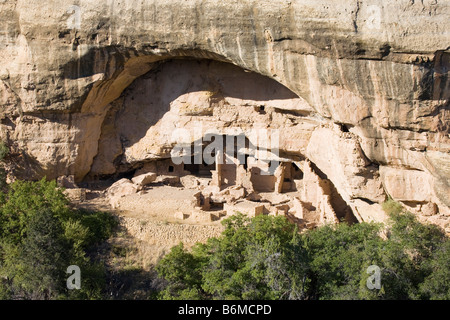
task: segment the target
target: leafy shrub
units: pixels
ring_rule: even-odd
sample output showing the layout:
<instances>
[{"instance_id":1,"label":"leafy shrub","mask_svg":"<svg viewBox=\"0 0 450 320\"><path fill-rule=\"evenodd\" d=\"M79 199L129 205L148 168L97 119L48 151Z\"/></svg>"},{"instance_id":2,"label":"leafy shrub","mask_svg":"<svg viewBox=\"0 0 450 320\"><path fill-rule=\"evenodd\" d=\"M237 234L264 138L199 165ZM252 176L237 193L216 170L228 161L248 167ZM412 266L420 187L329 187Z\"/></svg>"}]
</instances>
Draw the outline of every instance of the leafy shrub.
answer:
<instances>
[{"instance_id":1,"label":"leafy shrub","mask_svg":"<svg viewBox=\"0 0 450 320\"><path fill-rule=\"evenodd\" d=\"M43 179L37 182L17 181L11 185L2 205L0 209L0 236L3 240L16 244L20 243L26 235L28 226L31 218L38 212L44 210L49 210L58 217L64 220L70 215L70 210L67 205L69 203L60 190L56 189L56 182L47 182Z\"/></svg>"},{"instance_id":2,"label":"leafy shrub","mask_svg":"<svg viewBox=\"0 0 450 320\"><path fill-rule=\"evenodd\" d=\"M92 212L81 210L78 211L79 217L79 222L88 230L88 234L85 238L86 242L86 246L91 246L97 244L106 240L113 234L113 232L118 225L118 221L113 216L108 213L104 212Z\"/></svg>"},{"instance_id":3,"label":"leafy shrub","mask_svg":"<svg viewBox=\"0 0 450 320\"><path fill-rule=\"evenodd\" d=\"M86 252L94 245L106 240L112 233L117 223L113 217L105 213L73 210L68 205L68 201L54 181L49 182L44 179L36 182L17 181L10 185L8 192L0 204L0 275L3 280L0 283L0 297L14 299L97 299L102 297L102 291L105 287L105 272L102 265L91 261ZM81 290L70 290L66 289L67 269L69 265L76 265L80 267L82 274L82 281Z\"/></svg>"},{"instance_id":4,"label":"leafy shrub","mask_svg":"<svg viewBox=\"0 0 450 320\"><path fill-rule=\"evenodd\" d=\"M449 265L450 259L450 241L447 240L433 252L433 257L427 263L428 272L423 282L419 286L420 297L423 299L438 300L450 300L450 269Z\"/></svg>"},{"instance_id":5,"label":"leafy shrub","mask_svg":"<svg viewBox=\"0 0 450 320\"><path fill-rule=\"evenodd\" d=\"M223 221L225 229L220 237L209 239L206 244L198 244L189 252L181 245L177 246L159 262L157 269L159 276L165 280L165 288L160 292L159 299L448 299L450 295L450 272L448 266L450 259L450 241L438 227L419 223L411 213L403 212L402 206L390 200L386 206L391 218L387 226L371 223L327 225L301 234L283 217L260 216L250 219L239 214ZM372 265L379 266L381 273L381 289L371 289L367 288L368 269ZM383 228L387 228L387 238L380 236Z\"/></svg>"},{"instance_id":6,"label":"leafy shrub","mask_svg":"<svg viewBox=\"0 0 450 320\"><path fill-rule=\"evenodd\" d=\"M391 219L389 230L389 239L383 243L380 266L383 266L382 275L385 285L384 299L422 299L427 297L421 293L420 288L427 277L432 276L433 270L430 266L434 264L433 260L438 259L437 253L445 247L449 240L441 229L434 225L423 224L417 221L414 215L408 212L390 214ZM450 286L446 285L442 278L442 285L449 292Z\"/></svg>"},{"instance_id":7,"label":"leafy shrub","mask_svg":"<svg viewBox=\"0 0 450 320\"><path fill-rule=\"evenodd\" d=\"M326 226L307 232L304 237L304 245L307 249L310 261L311 279L313 285L310 292L311 298L320 299L351 299L368 298L369 293L365 284L367 267L378 263L380 254L379 249L382 244L382 240L379 235L380 225L376 224L371 224L363 223L350 226L346 224L342 224L330 226Z\"/></svg>"},{"instance_id":8,"label":"leafy shrub","mask_svg":"<svg viewBox=\"0 0 450 320\"><path fill-rule=\"evenodd\" d=\"M306 286L303 266L306 256L302 247L298 245L299 238L295 227L282 217L259 216L251 220L239 214L224 221L225 230L220 238L212 238L205 244L198 244L191 252L187 252L182 245L174 247L170 253L160 261L157 267L158 274L167 281L167 287L162 293L161 298L185 298L189 297L204 298L233 299L265 299L300 298L304 296Z\"/></svg>"},{"instance_id":9,"label":"leafy shrub","mask_svg":"<svg viewBox=\"0 0 450 320\"><path fill-rule=\"evenodd\" d=\"M382 207L385 212L389 215L394 214L398 214L402 212L403 210L403 208L401 204L395 201L391 198L390 198L382 204Z\"/></svg>"}]
</instances>

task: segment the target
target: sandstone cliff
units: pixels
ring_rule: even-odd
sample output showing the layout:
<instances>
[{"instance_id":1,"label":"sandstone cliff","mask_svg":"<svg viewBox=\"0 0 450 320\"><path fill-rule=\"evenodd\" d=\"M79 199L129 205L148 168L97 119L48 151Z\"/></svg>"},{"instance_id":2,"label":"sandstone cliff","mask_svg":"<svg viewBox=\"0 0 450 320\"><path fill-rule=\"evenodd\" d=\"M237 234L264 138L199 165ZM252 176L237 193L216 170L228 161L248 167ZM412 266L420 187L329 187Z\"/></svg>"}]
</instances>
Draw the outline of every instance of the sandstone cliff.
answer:
<instances>
[{"instance_id":1,"label":"sandstone cliff","mask_svg":"<svg viewBox=\"0 0 450 320\"><path fill-rule=\"evenodd\" d=\"M322 176L330 180L340 195L362 221L371 215L369 208L389 195L429 220L447 227L450 202L450 93L448 73L450 62L450 2L440 0L338 0L225 0L169 0L119 1L65 0L45 2L34 0L2 0L0 4L0 137L11 149L9 163L11 176L34 179L45 175L49 178L74 174L77 181L127 170L142 161L168 157L172 144L162 136L177 127L190 127L196 118L219 129L234 126L249 128L257 126L281 129L281 152L288 160L308 159ZM264 114L255 109L261 104L270 110Z\"/></svg>"}]
</instances>

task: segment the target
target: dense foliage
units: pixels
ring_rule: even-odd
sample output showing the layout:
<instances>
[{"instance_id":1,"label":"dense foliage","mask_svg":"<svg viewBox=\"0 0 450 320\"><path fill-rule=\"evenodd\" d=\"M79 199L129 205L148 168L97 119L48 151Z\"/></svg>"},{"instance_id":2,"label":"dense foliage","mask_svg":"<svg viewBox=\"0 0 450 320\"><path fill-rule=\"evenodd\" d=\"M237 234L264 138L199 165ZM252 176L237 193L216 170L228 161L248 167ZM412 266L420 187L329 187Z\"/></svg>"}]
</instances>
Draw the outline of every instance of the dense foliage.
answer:
<instances>
[{"instance_id":1,"label":"dense foliage","mask_svg":"<svg viewBox=\"0 0 450 320\"><path fill-rule=\"evenodd\" d=\"M403 212L402 206L389 199L383 207L391 218L387 226L373 223L328 225L302 233L284 217L260 216L251 219L239 213L223 221L225 229L220 237L210 239L204 244L199 243L189 250L181 244L173 248L156 266L160 281L153 281L150 273L138 272L144 279L151 297L155 297L155 283L158 288L156 297L160 299L450 299L450 241L437 226L420 224L411 213ZM17 181L4 187L0 194L0 299L104 299L111 285L122 288L124 284L114 282L121 270L112 272L114 280L107 277L110 272L98 258L98 253L93 249L112 235L117 222L111 215L99 212L89 212L72 208L57 183L44 180L35 182ZM80 290L68 290L66 268L76 264L82 271ZM368 266L379 266L381 274L381 288L369 289L367 285L369 279ZM122 281L132 281L129 277ZM7 150L0 150L5 155Z\"/></svg>"},{"instance_id":2,"label":"dense foliage","mask_svg":"<svg viewBox=\"0 0 450 320\"><path fill-rule=\"evenodd\" d=\"M165 286L159 295L159 299L450 299L449 271L450 253L450 242L441 230L434 226L419 223L412 214L403 212L398 204L390 200L385 206L392 218L386 231L381 224L372 223L328 225L300 234L296 228L283 217L260 216L250 219L238 214L224 221L226 228L221 237L211 239L205 244L198 244L189 252L180 243L156 265L159 276L165 280ZM381 273L381 289L368 289L367 282L371 274L366 271L370 265L379 266Z\"/></svg>"},{"instance_id":3,"label":"dense foliage","mask_svg":"<svg viewBox=\"0 0 450 320\"><path fill-rule=\"evenodd\" d=\"M105 286L105 273L102 265L91 260L88 255L89 249L94 245L108 238L111 234L116 222L109 214L98 212L88 212L71 209L66 198L55 182L48 182L44 179L36 182L17 181L10 185L6 194L2 194L0 200L0 299L92 299L101 298L102 290ZM66 273L67 269L71 265L77 265L82 270L81 285L81 290L69 290L66 285L66 279L71 275Z\"/></svg>"}]
</instances>

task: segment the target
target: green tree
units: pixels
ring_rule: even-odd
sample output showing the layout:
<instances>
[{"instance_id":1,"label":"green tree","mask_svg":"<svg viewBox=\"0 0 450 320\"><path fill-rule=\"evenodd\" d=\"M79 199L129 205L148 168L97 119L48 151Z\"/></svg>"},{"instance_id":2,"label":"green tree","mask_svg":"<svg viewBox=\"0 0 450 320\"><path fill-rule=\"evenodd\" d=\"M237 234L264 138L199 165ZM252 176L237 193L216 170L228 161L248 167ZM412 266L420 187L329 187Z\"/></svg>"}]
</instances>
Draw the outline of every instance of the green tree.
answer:
<instances>
[{"instance_id":1,"label":"green tree","mask_svg":"<svg viewBox=\"0 0 450 320\"><path fill-rule=\"evenodd\" d=\"M420 285L420 295L421 299L442 300L450 300L450 241L447 240L440 245L433 253L433 258L429 262L428 269L429 267L429 273Z\"/></svg>"},{"instance_id":2,"label":"green tree","mask_svg":"<svg viewBox=\"0 0 450 320\"><path fill-rule=\"evenodd\" d=\"M60 221L54 217L53 213L49 210L42 210L37 212L31 219L28 228L28 233L22 244L9 247L15 254L8 253L4 262L8 272L9 277L13 279L13 291L16 296L26 299L51 299L57 298L64 290L64 272L68 265L68 260L67 253L69 249L68 243L63 236L63 230Z\"/></svg>"},{"instance_id":3,"label":"green tree","mask_svg":"<svg viewBox=\"0 0 450 320\"><path fill-rule=\"evenodd\" d=\"M164 278L167 282L166 288L161 295L161 299L185 299L194 300L202 298L201 285L201 263L200 259L185 250L182 242L178 245L173 247L170 252L160 262L157 266L156 269L160 276Z\"/></svg>"},{"instance_id":4,"label":"green tree","mask_svg":"<svg viewBox=\"0 0 450 320\"><path fill-rule=\"evenodd\" d=\"M307 255L300 243L301 239L295 226L282 217L261 216L251 219L239 214L223 221L225 229L221 237L211 239L205 244L198 244L191 252L187 252L182 245L176 247L157 265L158 274L168 282L162 298L177 297L188 297L224 299L299 299L304 298L308 283L306 275L307 269Z\"/></svg>"},{"instance_id":5,"label":"green tree","mask_svg":"<svg viewBox=\"0 0 450 320\"><path fill-rule=\"evenodd\" d=\"M433 270L430 262L436 254L437 249L443 246L445 242L449 241L445 234L441 229L434 225L424 224L418 222L414 215L408 212L397 212L390 215L390 221L388 229L388 239L383 242L380 266L382 269L382 275L385 292L383 296L384 299L419 299L421 283L432 274Z\"/></svg>"},{"instance_id":6,"label":"green tree","mask_svg":"<svg viewBox=\"0 0 450 320\"><path fill-rule=\"evenodd\" d=\"M111 215L105 213L76 210L71 209L66 198L54 181L50 182L43 179L36 182L16 181L11 185L3 202L0 207L0 280L0 298L23 299L98 299L102 297L102 291L105 287L105 272L103 264L95 261L88 255L89 251L112 235L117 222ZM71 265L76 265L80 267L82 274L81 290L70 290L66 289L67 267Z\"/></svg>"},{"instance_id":7,"label":"green tree","mask_svg":"<svg viewBox=\"0 0 450 320\"><path fill-rule=\"evenodd\" d=\"M24 181L17 181L10 185L5 202L0 209L0 236L3 240L16 244L20 243L22 239L26 237L28 223L35 213L44 210L50 210L55 216L63 221L67 221L73 214L68 205L68 201L62 192L57 186L55 181L48 182L44 179L36 182Z\"/></svg>"},{"instance_id":8,"label":"green tree","mask_svg":"<svg viewBox=\"0 0 450 320\"><path fill-rule=\"evenodd\" d=\"M209 242L210 259L203 273L204 281L203 288L209 293L218 298L227 299L294 299L303 298L307 285L306 271L307 267L307 256L301 244L301 239L298 234L297 228L284 217L260 216L250 219L240 214L230 218L224 222L226 228L221 238Z\"/></svg>"},{"instance_id":9,"label":"green tree","mask_svg":"<svg viewBox=\"0 0 450 320\"><path fill-rule=\"evenodd\" d=\"M378 264L380 260L380 254L379 249L384 241L378 236L381 226L377 224L360 223L351 226L346 224L332 225L328 225L309 231L305 235L305 245L309 255L311 271L311 280L313 283L310 293L310 297L314 299L348 299L375 298L367 290L365 283L367 278L366 271L368 266Z\"/></svg>"},{"instance_id":10,"label":"green tree","mask_svg":"<svg viewBox=\"0 0 450 320\"><path fill-rule=\"evenodd\" d=\"M180 245L174 248L159 264L157 268L160 276L166 280L166 286L159 298L212 299L447 299L450 295L450 241L439 227L418 222L414 215L404 211L401 205L389 199L385 207L391 217L387 225L371 223L327 225L301 233L283 217L260 216L250 219L240 214L224 220L225 229L220 237L209 239L206 244L197 244L190 253ZM370 276L367 272L370 265L379 266L381 277L381 288L369 289L366 282Z\"/></svg>"}]
</instances>

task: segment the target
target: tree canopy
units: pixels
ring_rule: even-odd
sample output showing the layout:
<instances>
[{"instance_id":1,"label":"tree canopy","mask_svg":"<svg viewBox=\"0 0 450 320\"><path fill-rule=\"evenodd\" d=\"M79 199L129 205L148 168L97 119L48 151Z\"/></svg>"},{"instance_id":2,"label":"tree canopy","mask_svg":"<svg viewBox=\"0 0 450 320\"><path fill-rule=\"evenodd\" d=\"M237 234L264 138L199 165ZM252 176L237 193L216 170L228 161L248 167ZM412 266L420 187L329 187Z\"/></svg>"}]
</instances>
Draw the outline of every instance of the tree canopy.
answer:
<instances>
[{"instance_id":1,"label":"tree canopy","mask_svg":"<svg viewBox=\"0 0 450 320\"><path fill-rule=\"evenodd\" d=\"M10 185L7 193L0 200L0 298L7 299L93 299L100 298L104 287L105 275L102 265L91 260L87 254L90 247L108 238L116 224L114 218L106 213L75 210L68 205L68 201L56 183L43 179L37 182L17 181ZM69 290L66 286L66 279L70 276L65 272L70 265L78 265L83 271L81 290Z\"/></svg>"},{"instance_id":2,"label":"tree canopy","mask_svg":"<svg viewBox=\"0 0 450 320\"><path fill-rule=\"evenodd\" d=\"M205 244L198 244L191 250L186 250L181 243L177 246L156 265L159 276L165 280L165 286L159 295L160 299L450 299L449 268L450 255L448 239L439 227L418 223L413 214L399 210L395 205L387 229L381 224L371 223L327 225L301 233L285 217L259 216L251 219L239 214L224 220L225 230L220 237L211 239ZM372 265L379 266L381 274L381 288L369 290L367 283L370 273L367 268Z\"/></svg>"}]
</instances>

